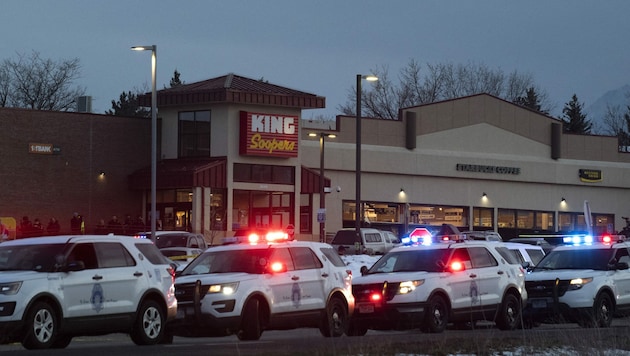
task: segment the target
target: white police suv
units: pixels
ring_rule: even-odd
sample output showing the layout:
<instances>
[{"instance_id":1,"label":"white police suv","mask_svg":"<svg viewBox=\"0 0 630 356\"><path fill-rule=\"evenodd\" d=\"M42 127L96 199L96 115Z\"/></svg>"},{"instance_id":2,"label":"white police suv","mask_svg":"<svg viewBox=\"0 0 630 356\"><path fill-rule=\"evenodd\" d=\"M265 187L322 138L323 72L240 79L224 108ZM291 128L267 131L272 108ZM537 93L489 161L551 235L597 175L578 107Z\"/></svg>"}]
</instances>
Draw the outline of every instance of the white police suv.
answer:
<instances>
[{"instance_id":1,"label":"white police suv","mask_svg":"<svg viewBox=\"0 0 630 356\"><path fill-rule=\"evenodd\" d=\"M614 316L630 313L630 272L629 268L630 258L629 252L630 244L607 235L594 239L589 236L583 236L567 245L558 246L543 258L526 277L526 288L530 298L524 311L526 326L534 326L543 323L557 323L574 322L584 327L609 327Z\"/></svg>"},{"instance_id":2,"label":"white police suv","mask_svg":"<svg viewBox=\"0 0 630 356\"><path fill-rule=\"evenodd\" d=\"M237 335L240 340L258 340L264 330L306 327L318 327L324 336L341 336L346 331L349 318L354 308L354 299L351 292L351 273L332 246L323 243L300 241L289 241L286 233L268 232L265 238L254 234L247 237L247 241L233 241L229 244L208 249L194 260L176 277L175 291L178 302L178 311L176 319L168 325L167 333L185 337Z\"/></svg>"},{"instance_id":3,"label":"white police suv","mask_svg":"<svg viewBox=\"0 0 630 356\"><path fill-rule=\"evenodd\" d=\"M71 341L72 337L82 335L99 335L117 332L130 334L132 340L139 345L155 344L161 341L168 320L173 318L177 311L177 302L174 293L174 271L167 258L163 256L151 241L124 236L86 236L43 237L14 240L0 244L0 343L20 341L26 349L65 348Z\"/></svg>"},{"instance_id":4,"label":"white police suv","mask_svg":"<svg viewBox=\"0 0 630 356\"><path fill-rule=\"evenodd\" d=\"M381 258L361 276L353 278L353 292L356 304L348 334L354 336L364 335L368 329L407 329L418 328L425 332L438 333L444 331L448 323L463 324L480 320L494 321L501 330L511 330L521 326L522 307L528 298L524 286L524 270L508 249L499 242L475 241L459 241L460 237L455 237L455 241L435 243L424 242L428 245L403 246L395 248Z\"/></svg>"}]
</instances>

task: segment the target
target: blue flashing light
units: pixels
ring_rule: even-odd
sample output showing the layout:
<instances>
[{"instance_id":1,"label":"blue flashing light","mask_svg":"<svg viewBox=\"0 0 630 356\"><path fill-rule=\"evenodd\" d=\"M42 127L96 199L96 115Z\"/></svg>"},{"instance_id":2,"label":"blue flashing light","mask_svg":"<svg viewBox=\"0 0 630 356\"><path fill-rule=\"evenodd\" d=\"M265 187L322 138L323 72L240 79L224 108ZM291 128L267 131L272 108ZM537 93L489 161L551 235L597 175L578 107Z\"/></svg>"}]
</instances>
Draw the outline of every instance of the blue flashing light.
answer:
<instances>
[{"instance_id":1,"label":"blue flashing light","mask_svg":"<svg viewBox=\"0 0 630 356\"><path fill-rule=\"evenodd\" d=\"M587 245L591 244L595 241L594 240L592 235L570 235L572 236L567 236L563 237L563 241L565 244L582 245Z\"/></svg>"}]
</instances>

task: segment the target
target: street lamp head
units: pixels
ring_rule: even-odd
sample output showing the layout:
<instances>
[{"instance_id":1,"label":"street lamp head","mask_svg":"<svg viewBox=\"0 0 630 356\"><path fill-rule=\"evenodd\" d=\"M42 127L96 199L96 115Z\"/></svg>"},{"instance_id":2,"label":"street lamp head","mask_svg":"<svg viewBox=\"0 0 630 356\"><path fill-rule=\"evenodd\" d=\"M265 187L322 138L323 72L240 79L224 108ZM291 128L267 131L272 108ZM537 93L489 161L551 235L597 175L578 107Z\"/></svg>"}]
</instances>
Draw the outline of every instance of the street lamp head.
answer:
<instances>
[{"instance_id":1,"label":"street lamp head","mask_svg":"<svg viewBox=\"0 0 630 356\"><path fill-rule=\"evenodd\" d=\"M156 50L156 45L152 45L148 46L132 46L131 49L137 51L151 50L154 51Z\"/></svg>"},{"instance_id":2,"label":"street lamp head","mask_svg":"<svg viewBox=\"0 0 630 356\"><path fill-rule=\"evenodd\" d=\"M378 81L378 77L374 75L370 74L368 75L362 75L361 78L367 81Z\"/></svg>"},{"instance_id":3,"label":"street lamp head","mask_svg":"<svg viewBox=\"0 0 630 356\"><path fill-rule=\"evenodd\" d=\"M336 134L332 133L318 132L309 132L308 135L310 137L322 137L331 138L335 138L337 137Z\"/></svg>"}]
</instances>

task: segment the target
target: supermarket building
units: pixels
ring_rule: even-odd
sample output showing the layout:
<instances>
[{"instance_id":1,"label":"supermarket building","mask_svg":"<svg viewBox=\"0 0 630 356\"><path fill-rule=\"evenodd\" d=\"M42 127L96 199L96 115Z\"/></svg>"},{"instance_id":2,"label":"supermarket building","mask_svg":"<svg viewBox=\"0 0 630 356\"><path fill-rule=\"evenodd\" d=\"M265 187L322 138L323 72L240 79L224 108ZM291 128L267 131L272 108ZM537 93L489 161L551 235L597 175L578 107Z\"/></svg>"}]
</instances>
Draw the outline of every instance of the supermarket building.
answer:
<instances>
[{"instance_id":1,"label":"supermarket building","mask_svg":"<svg viewBox=\"0 0 630 356\"><path fill-rule=\"evenodd\" d=\"M619 151L616 137L563 134L561 121L485 94L481 94L402 109L398 120L362 119L361 176L362 224L402 234L414 226L452 224L463 230L496 230L508 239L519 235L566 232L585 229L584 202L589 201L595 231L619 231L624 225L623 217L630 213L630 155ZM320 221L324 215L327 238L343 227L355 227L356 117L338 116L331 126L322 127L303 119L310 109L325 108L324 97L232 74L157 92L158 126L157 210L162 230L180 229L204 233L209 242L232 233L237 229L259 227L285 228L292 224L299 239L320 240ZM150 209L150 120L83 113L56 113L0 108L0 124L13 133L1 144L4 192L0 207L0 218L4 222L14 218L16 226L22 216L61 217L62 228L75 210L84 214L88 233L100 220L115 215L147 216ZM320 136L332 132L337 137L325 139L324 181L326 187L325 214L320 214ZM150 94L139 98L149 107Z\"/></svg>"}]
</instances>

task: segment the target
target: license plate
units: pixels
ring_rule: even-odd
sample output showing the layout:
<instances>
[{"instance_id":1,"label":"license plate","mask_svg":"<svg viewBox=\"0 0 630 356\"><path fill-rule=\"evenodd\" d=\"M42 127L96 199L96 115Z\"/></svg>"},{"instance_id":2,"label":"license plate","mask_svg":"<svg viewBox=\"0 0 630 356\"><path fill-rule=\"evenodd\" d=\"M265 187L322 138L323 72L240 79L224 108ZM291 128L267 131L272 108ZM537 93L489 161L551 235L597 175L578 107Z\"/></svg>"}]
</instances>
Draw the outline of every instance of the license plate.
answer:
<instances>
[{"instance_id":1,"label":"license plate","mask_svg":"<svg viewBox=\"0 0 630 356\"><path fill-rule=\"evenodd\" d=\"M536 300L532 300L532 304L533 308L546 308L547 306L547 301L543 299L540 299Z\"/></svg>"},{"instance_id":2,"label":"license plate","mask_svg":"<svg viewBox=\"0 0 630 356\"><path fill-rule=\"evenodd\" d=\"M360 304L359 307L359 313L373 313L374 311L374 305L372 304Z\"/></svg>"},{"instance_id":3,"label":"license plate","mask_svg":"<svg viewBox=\"0 0 630 356\"><path fill-rule=\"evenodd\" d=\"M182 319L188 316L194 315L194 308L190 307L178 307L177 313L176 316L177 319Z\"/></svg>"}]
</instances>

